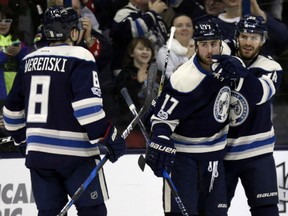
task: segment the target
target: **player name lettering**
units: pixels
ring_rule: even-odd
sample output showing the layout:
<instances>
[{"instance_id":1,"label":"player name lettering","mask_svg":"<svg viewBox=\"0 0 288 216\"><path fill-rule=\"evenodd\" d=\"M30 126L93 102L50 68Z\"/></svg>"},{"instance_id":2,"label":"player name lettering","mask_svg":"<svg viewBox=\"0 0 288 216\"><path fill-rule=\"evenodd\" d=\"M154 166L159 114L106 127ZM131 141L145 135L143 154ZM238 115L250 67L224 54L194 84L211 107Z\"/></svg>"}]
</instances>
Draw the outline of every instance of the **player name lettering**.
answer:
<instances>
[{"instance_id":1,"label":"player name lettering","mask_svg":"<svg viewBox=\"0 0 288 216\"><path fill-rule=\"evenodd\" d=\"M65 67L67 60L66 58L54 57L34 57L36 58L27 59L25 63L25 74L26 72L37 71L48 71L61 72L65 72Z\"/></svg>"}]
</instances>

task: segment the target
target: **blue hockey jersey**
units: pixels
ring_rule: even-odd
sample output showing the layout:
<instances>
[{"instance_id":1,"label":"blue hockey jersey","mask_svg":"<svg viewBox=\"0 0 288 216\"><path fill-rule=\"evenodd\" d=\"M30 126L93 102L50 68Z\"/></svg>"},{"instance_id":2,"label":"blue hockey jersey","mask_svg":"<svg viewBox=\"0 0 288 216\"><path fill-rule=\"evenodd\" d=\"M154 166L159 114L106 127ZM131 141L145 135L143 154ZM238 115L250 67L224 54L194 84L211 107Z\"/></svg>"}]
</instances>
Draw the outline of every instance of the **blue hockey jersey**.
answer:
<instances>
[{"instance_id":1,"label":"blue hockey jersey","mask_svg":"<svg viewBox=\"0 0 288 216\"><path fill-rule=\"evenodd\" d=\"M105 113L103 109L101 90L99 83L97 71L97 66L93 56L89 51L81 47L75 46L62 45L58 46L45 47L27 55L23 60L21 64L20 70L17 74L13 87L6 101L3 111L5 126L14 138L15 142L19 143L26 140L27 144L26 166L31 167L49 168L56 165L63 166L76 161L82 157L91 157L99 154L99 149L97 143L99 138L105 133L108 123L105 117Z\"/></svg>"},{"instance_id":2,"label":"blue hockey jersey","mask_svg":"<svg viewBox=\"0 0 288 216\"><path fill-rule=\"evenodd\" d=\"M281 66L273 60L259 54L247 67L249 71L249 76L243 79L240 79L239 83L235 90L231 92L230 117L230 127L228 135L227 152L225 156L225 160L237 160L249 158L265 154L272 154L275 143L275 135L271 117L272 98L279 86L281 81L282 73L283 72Z\"/></svg>"},{"instance_id":3,"label":"blue hockey jersey","mask_svg":"<svg viewBox=\"0 0 288 216\"><path fill-rule=\"evenodd\" d=\"M168 83L165 86L161 95L157 101L154 114L151 119L152 121L152 130L154 135L170 137L174 142L177 152L188 153L192 158L202 160L222 160L225 152L226 140L229 127L229 120L228 115L231 89L228 80L221 81L215 78L212 74L201 67L195 54L191 59L186 62L175 71L171 76Z\"/></svg>"}]
</instances>

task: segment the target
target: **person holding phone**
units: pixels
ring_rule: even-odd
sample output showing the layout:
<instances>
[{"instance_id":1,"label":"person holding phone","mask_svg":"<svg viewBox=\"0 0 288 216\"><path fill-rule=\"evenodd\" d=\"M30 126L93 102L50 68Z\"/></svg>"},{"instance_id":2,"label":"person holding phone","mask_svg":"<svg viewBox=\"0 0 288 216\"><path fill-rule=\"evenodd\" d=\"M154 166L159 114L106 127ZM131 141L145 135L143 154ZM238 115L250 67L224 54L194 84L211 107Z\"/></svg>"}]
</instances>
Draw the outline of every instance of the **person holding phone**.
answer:
<instances>
[{"instance_id":1,"label":"person holding phone","mask_svg":"<svg viewBox=\"0 0 288 216\"><path fill-rule=\"evenodd\" d=\"M23 43L18 34L17 27L18 23L17 19L14 15L12 10L7 6L0 5L0 111L0 117L2 114L2 107L5 99L11 88L14 81L15 76L19 66L22 59L29 51L28 47ZM3 126L3 120L1 117L0 122L0 137L4 137L7 136L5 130Z\"/></svg>"},{"instance_id":2,"label":"person holding phone","mask_svg":"<svg viewBox=\"0 0 288 216\"><path fill-rule=\"evenodd\" d=\"M0 98L1 104L6 97L12 86L17 69L20 62L24 56L28 53L28 49L23 42L21 42L20 38L17 32L17 19L14 15L11 9L7 6L0 6L0 65Z\"/></svg>"}]
</instances>

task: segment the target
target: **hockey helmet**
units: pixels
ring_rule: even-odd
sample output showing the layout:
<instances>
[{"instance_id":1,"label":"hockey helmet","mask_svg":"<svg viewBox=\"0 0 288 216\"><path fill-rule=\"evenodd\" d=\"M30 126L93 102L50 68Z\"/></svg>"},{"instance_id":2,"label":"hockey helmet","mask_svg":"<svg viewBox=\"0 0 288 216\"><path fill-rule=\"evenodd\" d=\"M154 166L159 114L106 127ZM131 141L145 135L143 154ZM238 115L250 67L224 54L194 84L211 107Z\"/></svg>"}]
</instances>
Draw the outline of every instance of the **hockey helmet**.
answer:
<instances>
[{"instance_id":1,"label":"hockey helmet","mask_svg":"<svg viewBox=\"0 0 288 216\"><path fill-rule=\"evenodd\" d=\"M45 36L46 39L52 41L64 41L68 38L70 37L70 33L73 28L80 30L82 29L78 14L72 7L65 8L62 6L55 5L48 8L45 12L43 19L43 32Z\"/></svg>"},{"instance_id":2,"label":"hockey helmet","mask_svg":"<svg viewBox=\"0 0 288 216\"><path fill-rule=\"evenodd\" d=\"M265 22L262 16L258 16L246 15L237 23L236 32L236 37L238 37L240 33L253 33L260 34L263 38L263 40L266 40L267 36L268 36L267 29Z\"/></svg>"},{"instance_id":3,"label":"hockey helmet","mask_svg":"<svg viewBox=\"0 0 288 216\"><path fill-rule=\"evenodd\" d=\"M198 22L194 27L193 38L195 41L212 40L221 40L222 38L222 34L219 28L218 24L210 20L206 21Z\"/></svg>"}]
</instances>

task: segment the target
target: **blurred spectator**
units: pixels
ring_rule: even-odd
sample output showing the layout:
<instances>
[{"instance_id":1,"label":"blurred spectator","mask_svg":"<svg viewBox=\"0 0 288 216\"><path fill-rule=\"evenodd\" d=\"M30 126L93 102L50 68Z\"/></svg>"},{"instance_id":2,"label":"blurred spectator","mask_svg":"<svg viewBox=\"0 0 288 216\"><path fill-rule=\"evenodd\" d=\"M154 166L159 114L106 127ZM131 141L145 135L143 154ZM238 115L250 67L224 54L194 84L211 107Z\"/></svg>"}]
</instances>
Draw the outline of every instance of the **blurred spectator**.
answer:
<instances>
[{"instance_id":1,"label":"blurred spectator","mask_svg":"<svg viewBox=\"0 0 288 216\"><path fill-rule=\"evenodd\" d=\"M285 46L288 42L288 29L286 25L280 21L276 19L269 14L263 11L258 4L256 0L251 0L250 5L251 3L251 14L257 16L262 16L267 24L268 30L268 39L263 48L263 55L270 55L274 57L278 56L285 50ZM224 37L224 39L233 40L236 27L236 23L238 23L242 14L242 0L223 0L226 6L225 12L218 15L213 21L218 24Z\"/></svg>"},{"instance_id":2,"label":"blurred spectator","mask_svg":"<svg viewBox=\"0 0 288 216\"><path fill-rule=\"evenodd\" d=\"M113 24L111 29L110 34L112 41L113 48L112 61L112 66L114 77L118 75L121 69L122 60L128 45L132 40L134 38L143 36L151 40L154 46L154 50L156 53L161 46L165 44L167 37L167 29L165 21L163 19L159 14L169 7L161 0L150 1L144 0L130 0L128 4L117 12L114 18Z\"/></svg>"},{"instance_id":3,"label":"blurred spectator","mask_svg":"<svg viewBox=\"0 0 288 216\"><path fill-rule=\"evenodd\" d=\"M17 29L18 23L18 18L14 14L11 8L6 5L0 5L0 137L3 137L7 136L6 131L3 126L2 109L5 100L12 86L19 66L22 59L29 51L28 47L25 44L21 39Z\"/></svg>"},{"instance_id":4,"label":"blurred spectator","mask_svg":"<svg viewBox=\"0 0 288 216\"><path fill-rule=\"evenodd\" d=\"M83 30L82 30L78 41L78 45L82 46L88 49L94 56L96 61L99 68L99 72L110 70L110 62L111 58L112 48L109 42L100 32L95 30L93 27L92 22L90 18L91 16L95 18L96 21L96 19L93 13L87 8L84 12L86 12L82 14L82 8L81 1L79 0L72 0L72 7L77 11L80 16L81 14L81 19ZM48 5L48 7L54 5L63 5L63 0L49 0ZM89 12L89 16L85 16L85 14L88 10Z\"/></svg>"},{"instance_id":5,"label":"blurred spectator","mask_svg":"<svg viewBox=\"0 0 288 216\"><path fill-rule=\"evenodd\" d=\"M198 22L204 20L206 20L214 16L216 16L225 10L225 5L223 1L224 0L178 0L178 5L173 4L171 5L177 13L182 13L186 14L191 17L192 21L193 21L194 25Z\"/></svg>"},{"instance_id":6,"label":"blurred spectator","mask_svg":"<svg viewBox=\"0 0 288 216\"><path fill-rule=\"evenodd\" d=\"M288 1L284 1L283 4L282 16L282 20L288 27L288 12L287 14L288 6Z\"/></svg>"},{"instance_id":7,"label":"blurred spectator","mask_svg":"<svg viewBox=\"0 0 288 216\"><path fill-rule=\"evenodd\" d=\"M47 0L9 0L9 6L13 11L16 16L19 17L18 25L18 29L19 33L21 33L24 41L28 46L32 46L35 33L37 32L37 27L40 25L43 14L47 6Z\"/></svg>"},{"instance_id":8,"label":"blurred spectator","mask_svg":"<svg viewBox=\"0 0 288 216\"><path fill-rule=\"evenodd\" d=\"M118 116L115 120L119 128L123 130L130 122L134 118L130 111L121 93L120 92L123 87L126 87L131 98L135 105L137 110L140 110L146 97L147 88L147 72L150 65L153 60L155 55L153 46L152 42L148 39L144 37L138 37L133 39L130 43L128 47L127 53L124 58L124 62L122 70L116 78L116 87L117 101L119 105L119 110L120 112ZM133 148L141 148L145 147L145 140L143 135L137 126L130 135L126 139L128 147ZM154 92L156 96L157 87L155 87Z\"/></svg>"},{"instance_id":9,"label":"blurred spectator","mask_svg":"<svg viewBox=\"0 0 288 216\"><path fill-rule=\"evenodd\" d=\"M208 15L216 16L223 12L225 9L225 3L221 0L204 0L204 6L205 10Z\"/></svg>"},{"instance_id":10,"label":"blurred spectator","mask_svg":"<svg viewBox=\"0 0 288 216\"><path fill-rule=\"evenodd\" d=\"M274 17L280 20L282 20L282 16L283 6L284 1L282 0L259 0L258 3L261 7L262 9L266 11Z\"/></svg>"},{"instance_id":11,"label":"blurred spectator","mask_svg":"<svg viewBox=\"0 0 288 216\"><path fill-rule=\"evenodd\" d=\"M147 72L150 64L153 60L155 55L153 45L151 41L147 38L143 37L137 37L132 40L128 46L127 54L124 57L123 66L121 71L116 78L116 90L121 112L120 117L120 121L127 122L129 123L132 120L133 116L130 112L128 107L120 92L123 87L126 87L137 109L140 109L142 106L146 96L145 94L146 90L145 91L147 76Z\"/></svg>"},{"instance_id":12,"label":"blurred spectator","mask_svg":"<svg viewBox=\"0 0 288 216\"><path fill-rule=\"evenodd\" d=\"M169 56L168 61L166 60L167 56L167 48L169 41L168 39L167 44L161 47L157 54L157 58L156 58L158 69L165 72L166 77L169 78L172 74L180 65L188 60L195 52L194 40L192 39L193 31L193 24L191 19L188 15L180 14L174 17L172 21L172 25L176 28ZM167 63L166 68L164 67Z\"/></svg>"},{"instance_id":13,"label":"blurred spectator","mask_svg":"<svg viewBox=\"0 0 288 216\"><path fill-rule=\"evenodd\" d=\"M129 0L104 0L106 1L101 0L88 0L88 3L87 1L86 6L92 1L93 3L94 10L93 11L98 20L100 25L100 29L103 31L107 30L109 31L112 26L113 19L118 10L122 8L129 3ZM88 6L90 9L92 8ZM86 0L82 0L84 1Z\"/></svg>"},{"instance_id":14,"label":"blurred spectator","mask_svg":"<svg viewBox=\"0 0 288 216\"><path fill-rule=\"evenodd\" d=\"M28 47L22 42L17 30L18 18L14 16L12 10L7 6L0 6L0 94L1 106L4 99L5 99L11 88L19 65L22 59L29 51Z\"/></svg>"}]
</instances>

